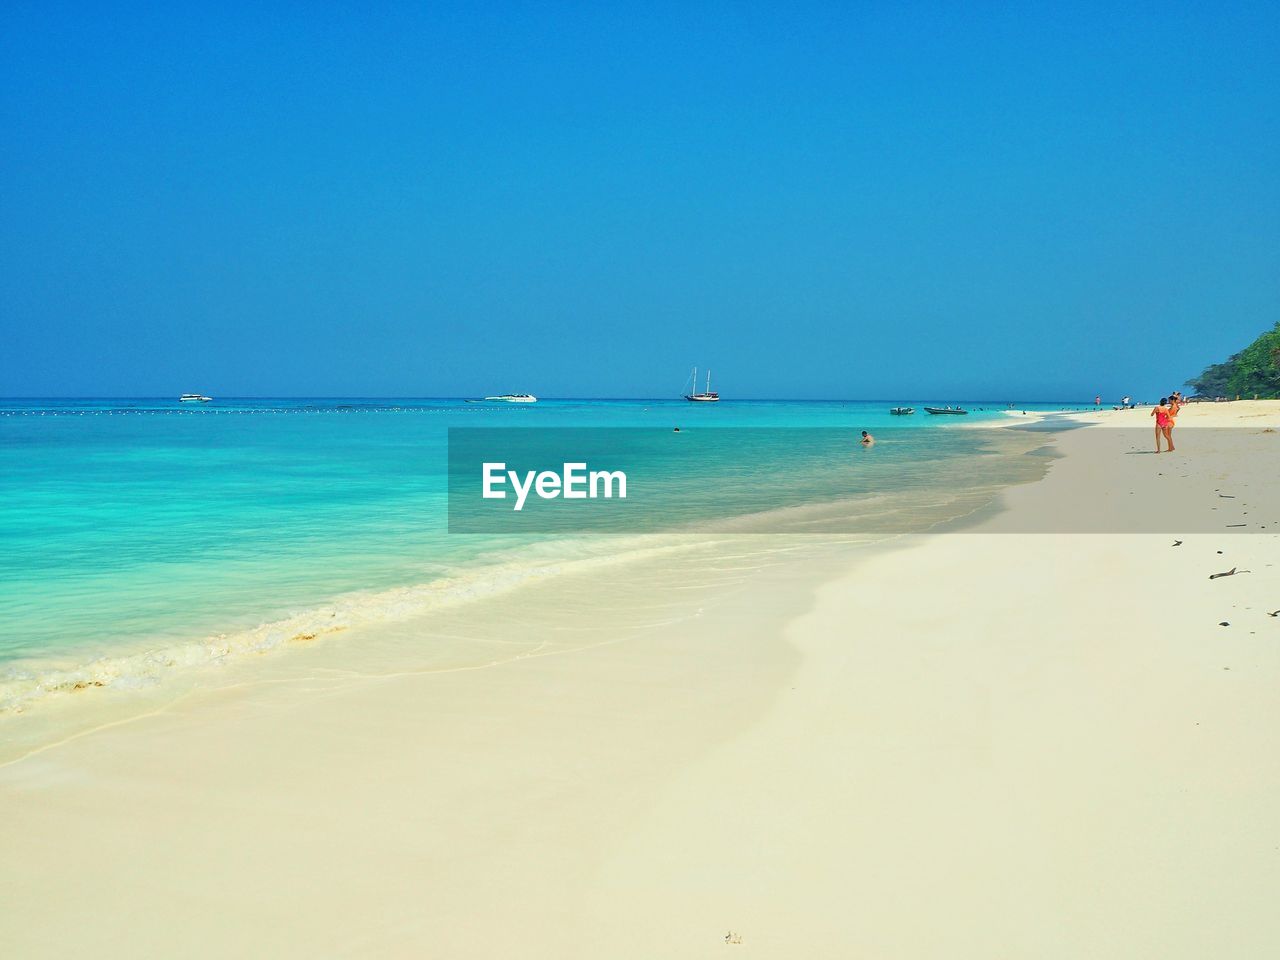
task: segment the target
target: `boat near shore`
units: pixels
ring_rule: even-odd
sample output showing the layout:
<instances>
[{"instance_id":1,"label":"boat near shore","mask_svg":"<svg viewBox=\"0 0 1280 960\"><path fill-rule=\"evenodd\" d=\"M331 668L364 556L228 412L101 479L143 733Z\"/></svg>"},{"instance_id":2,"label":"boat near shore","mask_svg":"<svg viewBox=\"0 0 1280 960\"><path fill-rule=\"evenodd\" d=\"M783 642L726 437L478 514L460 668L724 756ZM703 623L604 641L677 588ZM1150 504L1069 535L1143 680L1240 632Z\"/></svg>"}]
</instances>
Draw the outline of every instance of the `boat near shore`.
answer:
<instances>
[{"instance_id":1,"label":"boat near shore","mask_svg":"<svg viewBox=\"0 0 1280 960\"><path fill-rule=\"evenodd\" d=\"M205 403L209 402L213 399L207 396L188 393L190 394L184 394L179 397L179 402L194 402Z\"/></svg>"},{"instance_id":2,"label":"boat near shore","mask_svg":"<svg viewBox=\"0 0 1280 960\"><path fill-rule=\"evenodd\" d=\"M913 415L915 411L913 407L894 407L889 410L891 415L900 416L909 415Z\"/></svg>"},{"instance_id":3,"label":"boat near shore","mask_svg":"<svg viewBox=\"0 0 1280 960\"><path fill-rule=\"evenodd\" d=\"M502 403L536 403L538 399L534 396L529 394L507 394L505 395L490 396L478 399L467 399L466 402L471 403L481 403L485 402Z\"/></svg>"},{"instance_id":4,"label":"boat near shore","mask_svg":"<svg viewBox=\"0 0 1280 960\"><path fill-rule=\"evenodd\" d=\"M944 408L930 407L927 406L923 408L928 414L937 415L967 415L969 411L961 408L943 407Z\"/></svg>"}]
</instances>

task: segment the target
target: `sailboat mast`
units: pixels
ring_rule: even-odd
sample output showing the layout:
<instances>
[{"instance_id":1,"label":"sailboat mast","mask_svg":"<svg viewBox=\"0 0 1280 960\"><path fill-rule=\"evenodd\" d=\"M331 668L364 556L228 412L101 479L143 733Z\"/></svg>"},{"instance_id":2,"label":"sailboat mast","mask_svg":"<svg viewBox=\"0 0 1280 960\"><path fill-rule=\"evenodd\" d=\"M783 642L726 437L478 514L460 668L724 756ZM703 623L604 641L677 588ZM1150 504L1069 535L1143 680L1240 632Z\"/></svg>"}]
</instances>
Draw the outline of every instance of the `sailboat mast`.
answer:
<instances>
[{"instance_id":1,"label":"sailboat mast","mask_svg":"<svg viewBox=\"0 0 1280 960\"><path fill-rule=\"evenodd\" d=\"M706 391L705 391L708 395L710 394L711 372L708 368L707 378Z\"/></svg>"}]
</instances>

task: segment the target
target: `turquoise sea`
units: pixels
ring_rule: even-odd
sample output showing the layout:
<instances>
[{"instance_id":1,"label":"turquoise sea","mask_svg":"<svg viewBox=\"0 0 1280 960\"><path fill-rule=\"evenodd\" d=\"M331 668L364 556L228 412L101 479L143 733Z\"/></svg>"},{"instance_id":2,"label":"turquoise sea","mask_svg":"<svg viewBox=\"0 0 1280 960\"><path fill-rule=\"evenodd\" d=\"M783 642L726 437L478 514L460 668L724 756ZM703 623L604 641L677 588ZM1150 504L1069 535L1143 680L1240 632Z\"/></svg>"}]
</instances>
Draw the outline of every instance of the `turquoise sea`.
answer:
<instances>
[{"instance_id":1,"label":"turquoise sea","mask_svg":"<svg viewBox=\"0 0 1280 960\"><path fill-rule=\"evenodd\" d=\"M314 613L344 605L374 619L387 604L458 601L518 580L522 567L571 553L596 556L619 548L609 536L556 543L555 538L449 534L446 523L447 441L449 427L719 427L824 428L894 432L903 442L885 446L878 495L967 482L955 469L984 447L979 432L957 430L958 426L1006 416L1007 402L966 402L970 417L926 417L920 407L958 402L912 401L915 417L890 417L887 403L728 400L712 405L663 400L543 400L535 405L472 404L459 400L312 399L220 399L196 407L167 400L0 400L0 708L24 703L100 658L162 655L171 664L273 645L292 633L314 629ZM782 442L751 450L752 471L787 472L795 451ZM752 510L803 506L813 490L781 488ZM1061 410L1070 404L1018 404L1017 410ZM851 478L848 495L870 493Z\"/></svg>"}]
</instances>

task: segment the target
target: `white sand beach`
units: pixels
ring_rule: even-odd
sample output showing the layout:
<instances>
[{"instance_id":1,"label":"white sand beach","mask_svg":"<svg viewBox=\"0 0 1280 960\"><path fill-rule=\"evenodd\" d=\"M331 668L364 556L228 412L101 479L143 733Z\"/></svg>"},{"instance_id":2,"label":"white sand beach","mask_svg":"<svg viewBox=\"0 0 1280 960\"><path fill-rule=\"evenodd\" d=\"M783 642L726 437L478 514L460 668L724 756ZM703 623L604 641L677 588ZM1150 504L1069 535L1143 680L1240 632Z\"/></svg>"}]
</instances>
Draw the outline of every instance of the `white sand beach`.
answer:
<instances>
[{"instance_id":1,"label":"white sand beach","mask_svg":"<svg viewBox=\"0 0 1280 960\"><path fill-rule=\"evenodd\" d=\"M1177 453L1131 457L1136 431L1092 429L1045 436L1062 454L1043 481L1007 491L1002 508L962 531L770 566L705 610L674 611L668 623L613 635L582 581L541 583L531 633L559 609L580 625L600 617L603 643L476 668L399 673L376 670L375 654L330 643L303 680L263 661L258 680L187 695L152 712L47 746L0 768L0 944L10 957L705 958L1256 958L1280 952L1280 700L1280 518L1261 515L1280 463L1280 400L1189 406L1179 418ZM1168 534L1086 532L1093 514L1168 519ZM1078 415L1076 419L1151 432L1146 410Z\"/></svg>"}]
</instances>

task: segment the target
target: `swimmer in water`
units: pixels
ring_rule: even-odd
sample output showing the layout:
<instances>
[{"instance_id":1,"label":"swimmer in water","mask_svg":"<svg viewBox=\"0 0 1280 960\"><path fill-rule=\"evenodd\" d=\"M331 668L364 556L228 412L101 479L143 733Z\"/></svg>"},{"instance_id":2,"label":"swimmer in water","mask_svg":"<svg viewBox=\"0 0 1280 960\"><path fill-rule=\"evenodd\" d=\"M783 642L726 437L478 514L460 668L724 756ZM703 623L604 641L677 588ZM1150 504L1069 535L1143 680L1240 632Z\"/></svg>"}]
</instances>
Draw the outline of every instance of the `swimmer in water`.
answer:
<instances>
[{"instance_id":1,"label":"swimmer in water","mask_svg":"<svg viewBox=\"0 0 1280 960\"><path fill-rule=\"evenodd\" d=\"M875 438L865 430L861 432L861 443L865 446L872 446L875 442Z\"/></svg>"}]
</instances>

